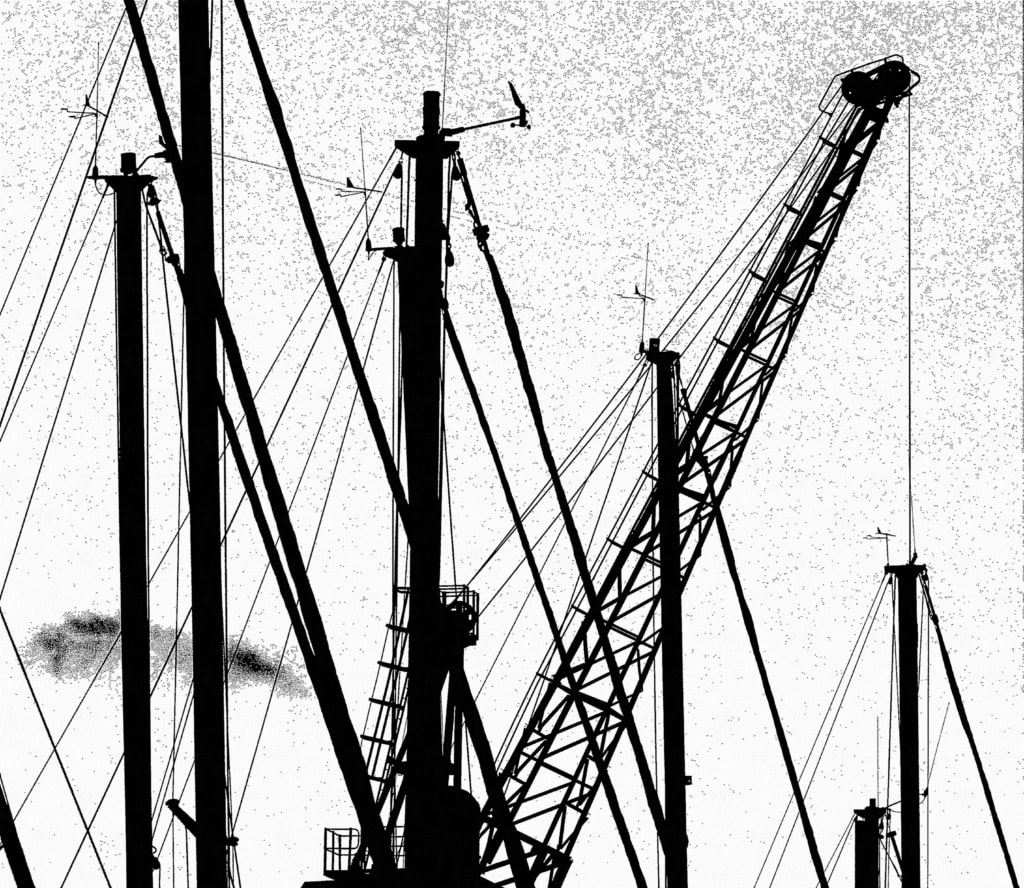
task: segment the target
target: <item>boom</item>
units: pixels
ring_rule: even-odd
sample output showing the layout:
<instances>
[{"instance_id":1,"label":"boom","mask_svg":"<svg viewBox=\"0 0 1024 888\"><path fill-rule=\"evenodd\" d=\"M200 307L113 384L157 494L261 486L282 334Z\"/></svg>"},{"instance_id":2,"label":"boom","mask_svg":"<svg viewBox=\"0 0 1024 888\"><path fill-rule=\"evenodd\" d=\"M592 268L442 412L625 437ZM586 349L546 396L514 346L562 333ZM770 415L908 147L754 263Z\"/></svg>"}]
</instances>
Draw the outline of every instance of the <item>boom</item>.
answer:
<instances>
[{"instance_id":1,"label":"boom","mask_svg":"<svg viewBox=\"0 0 1024 888\"><path fill-rule=\"evenodd\" d=\"M713 490L720 501L729 487L751 433L892 106L909 93L913 73L900 61L888 61L870 70L847 73L816 152L789 193L749 271L749 285L757 290L730 340L717 342L724 349L693 410L686 408L680 424L678 478L680 498L680 592L691 575L714 518ZM577 681L569 682L560 661L550 652L540 673L540 692L518 740L502 762L501 778L510 811L537 884L558 888L567 874L573 846L597 794L596 764L569 685L580 687L583 703L605 762L609 762L625 727L607 659L602 655L594 611L572 606L563 627L569 663ZM641 576L644 566L658 561L658 491L652 491L632 524L598 589L598 606L614 645L615 668L633 708L662 641L654 617L659 606L660 581ZM491 882L508 885L513 879L491 811L486 809L482 869Z\"/></svg>"}]
</instances>

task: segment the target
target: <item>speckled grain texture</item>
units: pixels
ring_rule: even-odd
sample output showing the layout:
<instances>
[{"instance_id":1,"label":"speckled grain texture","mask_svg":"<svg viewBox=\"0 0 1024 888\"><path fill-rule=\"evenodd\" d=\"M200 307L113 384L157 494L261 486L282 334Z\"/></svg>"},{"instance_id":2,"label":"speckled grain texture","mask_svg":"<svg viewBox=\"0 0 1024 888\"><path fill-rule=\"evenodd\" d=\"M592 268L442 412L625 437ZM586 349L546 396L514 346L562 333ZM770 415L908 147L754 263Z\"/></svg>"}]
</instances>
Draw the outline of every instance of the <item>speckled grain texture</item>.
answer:
<instances>
[{"instance_id":1,"label":"speckled grain texture","mask_svg":"<svg viewBox=\"0 0 1024 888\"><path fill-rule=\"evenodd\" d=\"M617 298L643 280L645 245L651 250L648 332L665 324L810 125L833 73L896 52L923 78L910 106L913 195L914 486L917 542L1018 867L1024 866L1022 478L1022 11L1020 3L477 3L451 2L445 123L470 124L511 112L506 83L511 78L534 116L529 133L502 127L461 136L478 201L523 331L556 455L565 454L632 366L640 326L635 304ZM882 546L862 538L881 526L901 556L906 543L907 102L892 115L728 496L726 520L796 758L803 761L880 577ZM384 167L394 139L417 135L421 91L442 88L446 3L258 3L250 10L304 170L324 239L336 247L358 208L331 183L362 180L361 129L369 180ZM685 599L692 884L752 885L785 804L787 784L717 543L711 540ZM0 607L21 645L68 613L115 613L117 590L112 279L105 273ZM227 298L251 375L259 381L317 281L305 236L233 8L225 8L225 154L225 174ZM0 280L5 295L74 124L60 109L80 106L122 8L114 1L5 4L0 40L4 92ZM319 874L321 828L355 824L312 697L275 698L236 831L245 888L296 885ZM389 603L389 501L359 407L310 568L357 725L372 686ZM111 227L109 201L104 204L0 448L0 567L6 570ZM457 197L453 214L452 309L520 500L528 501L544 477L499 316ZM884 606L809 799L824 855L876 788L876 717L881 718L881 797L885 797L888 611ZM177 427L160 265L151 243L152 405L151 564L167 555L150 590L154 623L171 627L187 606L187 549L169 548L178 518ZM931 886L1008 885L954 710L949 710L930 786ZM476 570L509 524L460 385L451 385L449 423L458 580ZM0 396L8 392L93 142L85 122L0 323ZM6 640L0 647L0 775L17 805L47 753L44 736ZM92 811L119 755L120 719L114 683L91 695L66 740L65 760L86 811ZM65 785L49 770L19 821L38 885L59 885L82 834ZM342 359L336 330L329 326L273 445L287 491L295 486ZM479 700L493 742L500 742L547 643L534 601ZM137 62L129 63L100 152L101 171L112 171L121 150L152 154L158 129ZM311 545L353 394L347 380L331 409L293 513L304 550ZM630 883L606 808L599 800L580 840L568 886ZM239 633L265 566L246 508L229 538L228 632ZM268 695L263 683L231 694L232 757L236 803ZM265 417L276 416L327 307L320 291L260 400ZM466 661L478 686L527 592L522 581L503 592L481 622L482 640ZM152 2L144 20L177 126L174 4ZM273 589L263 589L245 637L276 662L287 628ZM613 769L653 885L654 841L628 761ZM52 728L62 728L85 686L30 672ZM118 783L94 826L112 882L121 878ZM367 373L390 422L390 301ZM168 685L154 700L155 754L161 771L170 745L173 699ZM377 266L358 256L343 295L354 324ZM810 864L797 833L775 884L811 884ZM169 172L152 160L170 227L180 246L179 212ZM931 751L949 701L932 651ZM573 588L567 557L556 552L548 582L561 608ZM127 44L122 30L99 83L104 108ZM99 199L88 185L68 243L76 249ZM83 852L67 886L102 884L96 862ZM383 244L398 210L390 196L371 233ZM74 254L60 263L41 321L49 319ZM473 582L488 599L505 577L496 566ZM180 347L180 297L170 287L170 326ZM853 883L849 847L832 884ZM342 271L359 245L352 236L334 266ZM187 738L177 773L178 789L192 759ZM651 737L651 699L643 700L642 730ZM162 888L172 879L169 846L163 852ZM229 473L229 514L241 486ZM366 346L376 302L357 337Z\"/></svg>"}]
</instances>

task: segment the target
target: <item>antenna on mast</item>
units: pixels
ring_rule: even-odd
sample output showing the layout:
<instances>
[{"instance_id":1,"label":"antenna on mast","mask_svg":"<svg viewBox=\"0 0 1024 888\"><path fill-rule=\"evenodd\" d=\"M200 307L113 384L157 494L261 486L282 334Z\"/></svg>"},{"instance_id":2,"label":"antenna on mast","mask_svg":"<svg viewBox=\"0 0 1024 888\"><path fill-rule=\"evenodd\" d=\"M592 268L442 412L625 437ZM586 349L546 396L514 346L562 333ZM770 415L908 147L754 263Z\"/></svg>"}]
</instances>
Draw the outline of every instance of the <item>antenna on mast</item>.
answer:
<instances>
[{"instance_id":1,"label":"antenna on mast","mask_svg":"<svg viewBox=\"0 0 1024 888\"><path fill-rule=\"evenodd\" d=\"M638 351L638 356L646 354L646 347L645 343L646 333L646 306L648 301L655 301L652 297L648 295L648 285L649 255L650 251L648 242L646 248L644 278L644 288L642 293L637 284L634 287L634 294L630 295L618 294L621 299L638 300L642 303L641 322L641 332L640 343Z\"/></svg>"}]
</instances>

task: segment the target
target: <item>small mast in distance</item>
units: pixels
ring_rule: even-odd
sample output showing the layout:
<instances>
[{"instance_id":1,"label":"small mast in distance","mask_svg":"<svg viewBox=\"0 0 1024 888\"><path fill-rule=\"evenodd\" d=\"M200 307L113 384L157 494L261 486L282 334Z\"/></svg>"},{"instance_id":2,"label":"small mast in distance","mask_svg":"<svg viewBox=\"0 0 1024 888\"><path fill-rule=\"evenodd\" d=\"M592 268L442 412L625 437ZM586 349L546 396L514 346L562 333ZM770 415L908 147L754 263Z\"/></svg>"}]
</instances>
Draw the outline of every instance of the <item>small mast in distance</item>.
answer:
<instances>
[{"instance_id":1,"label":"small mast in distance","mask_svg":"<svg viewBox=\"0 0 1024 888\"><path fill-rule=\"evenodd\" d=\"M876 799L871 798L867 807L863 809L855 809L854 837L855 845L855 873L854 888L879 888L879 845L882 840L882 822L887 810L877 806Z\"/></svg>"}]
</instances>

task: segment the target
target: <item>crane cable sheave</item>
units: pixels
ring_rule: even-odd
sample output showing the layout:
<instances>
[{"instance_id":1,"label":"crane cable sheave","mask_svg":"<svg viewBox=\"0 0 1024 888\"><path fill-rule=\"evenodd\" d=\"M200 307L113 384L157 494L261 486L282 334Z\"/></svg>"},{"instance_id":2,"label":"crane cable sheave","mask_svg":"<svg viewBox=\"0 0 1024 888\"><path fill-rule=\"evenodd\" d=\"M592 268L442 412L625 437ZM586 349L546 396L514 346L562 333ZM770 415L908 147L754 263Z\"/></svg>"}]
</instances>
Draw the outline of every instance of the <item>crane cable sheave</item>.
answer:
<instances>
[{"instance_id":1,"label":"crane cable sheave","mask_svg":"<svg viewBox=\"0 0 1024 888\"><path fill-rule=\"evenodd\" d=\"M904 97L909 95L914 83L915 73L899 60L886 62L871 71L854 70L843 78L841 87L844 98L852 104L865 108L879 105L888 100L896 104Z\"/></svg>"}]
</instances>

